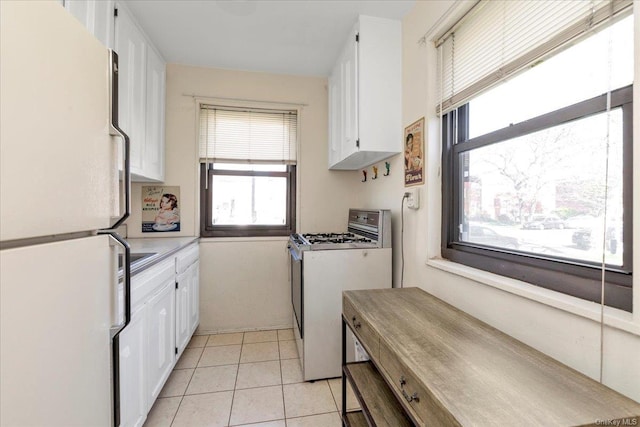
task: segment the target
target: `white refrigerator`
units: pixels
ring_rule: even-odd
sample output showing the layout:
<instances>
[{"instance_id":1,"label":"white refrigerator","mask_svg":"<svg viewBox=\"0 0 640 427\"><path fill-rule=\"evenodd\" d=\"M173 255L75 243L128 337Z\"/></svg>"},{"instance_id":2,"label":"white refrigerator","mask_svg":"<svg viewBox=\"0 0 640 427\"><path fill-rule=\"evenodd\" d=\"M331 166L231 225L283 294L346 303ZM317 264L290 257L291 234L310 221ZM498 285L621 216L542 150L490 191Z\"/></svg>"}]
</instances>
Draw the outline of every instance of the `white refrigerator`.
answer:
<instances>
[{"instance_id":1,"label":"white refrigerator","mask_svg":"<svg viewBox=\"0 0 640 427\"><path fill-rule=\"evenodd\" d=\"M128 138L118 130L117 112L111 109L117 89L117 57L97 40L56 1L1 1L0 6L0 426L109 426L118 424L119 406L117 353L118 335L128 319L128 246L112 230L127 218L130 204L128 154ZM123 278L118 277L118 254L125 260Z\"/></svg>"}]
</instances>

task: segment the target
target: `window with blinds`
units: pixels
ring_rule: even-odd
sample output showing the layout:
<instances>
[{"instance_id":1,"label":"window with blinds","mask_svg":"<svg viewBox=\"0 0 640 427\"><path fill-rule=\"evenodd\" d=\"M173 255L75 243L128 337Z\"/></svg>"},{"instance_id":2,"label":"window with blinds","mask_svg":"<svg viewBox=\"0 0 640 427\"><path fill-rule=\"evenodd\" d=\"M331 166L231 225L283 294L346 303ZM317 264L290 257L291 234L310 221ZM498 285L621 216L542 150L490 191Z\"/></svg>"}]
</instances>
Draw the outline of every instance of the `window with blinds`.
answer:
<instances>
[{"instance_id":1,"label":"window with blinds","mask_svg":"<svg viewBox=\"0 0 640 427\"><path fill-rule=\"evenodd\" d=\"M568 47L574 41L586 35L631 9L632 0L538 0L534 1L518 0L482 0L453 27L437 39L436 46L440 51L441 93L441 110L446 112L461 105L490 87L533 65L557 50Z\"/></svg>"},{"instance_id":2,"label":"window with blinds","mask_svg":"<svg viewBox=\"0 0 640 427\"><path fill-rule=\"evenodd\" d=\"M232 162L243 161L256 163L265 162L279 162L293 165L296 161L297 127L297 111L278 111L253 109L249 110L203 105L200 112L200 145L199 154L201 162Z\"/></svg>"},{"instance_id":3,"label":"window with blinds","mask_svg":"<svg viewBox=\"0 0 640 427\"><path fill-rule=\"evenodd\" d=\"M632 180L633 126L634 29L631 0L505 0L481 0L460 20L438 39L442 97L437 110L442 111L442 219L442 257L456 262L627 311L632 311L632 222L633 184Z\"/></svg>"},{"instance_id":4,"label":"window with blinds","mask_svg":"<svg viewBox=\"0 0 640 427\"><path fill-rule=\"evenodd\" d=\"M237 237L289 235L295 231L296 155L298 118L296 111L282 111L259 109L242 109L202 105L200 112L199 154L201 166L201 237Z\"/></svg>"}]
</instances>

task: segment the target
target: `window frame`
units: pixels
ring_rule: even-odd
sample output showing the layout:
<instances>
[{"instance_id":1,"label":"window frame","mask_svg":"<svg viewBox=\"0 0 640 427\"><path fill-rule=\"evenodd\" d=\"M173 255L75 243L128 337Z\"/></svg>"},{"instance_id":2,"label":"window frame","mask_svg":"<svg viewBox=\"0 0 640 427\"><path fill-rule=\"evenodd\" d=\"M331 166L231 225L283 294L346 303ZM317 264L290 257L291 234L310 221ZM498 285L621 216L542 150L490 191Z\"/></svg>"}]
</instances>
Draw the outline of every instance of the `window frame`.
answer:
<instances>
[{"instance_id":1,"label":"window frame","mask_svg":"<svg viewBox=\"0 0 640 427\"><path fill-rule=\"evenodd\" d=\"M288 164L285 171L263 171L214 169L213 163L200 163L200 237L252 237L275 236L287 236L295 232L296 216L296 164ZM213 180L213 175L239 176L252 177L260 176L275 177L287 177L286 223L282 225L212 225L212 197L214 189Z\"/></svg>"},{"instance_id":2,"label":"window frame","mask_svg":"<svg viewBox=\"0 0 640 427\"><path fill-rule=\"evenodd\" d=\"M457 157L462 153L572 121L581 118L607 111L607 93L572 105L471 139L466 139L469 131L468 120L470 112L468 103L449 112L442 116L442 230L441 253L443 258L462 264L594 302L601 303L602 268L601 264L522 253L459 240L456 233L459 225L463 203L462 178ZM633 84L611 92L611 108L622 108L623 124L623 268L606 266L604 293L604 305L632 312L632 257L633 135Z\"/></svg>"}]
</instances>

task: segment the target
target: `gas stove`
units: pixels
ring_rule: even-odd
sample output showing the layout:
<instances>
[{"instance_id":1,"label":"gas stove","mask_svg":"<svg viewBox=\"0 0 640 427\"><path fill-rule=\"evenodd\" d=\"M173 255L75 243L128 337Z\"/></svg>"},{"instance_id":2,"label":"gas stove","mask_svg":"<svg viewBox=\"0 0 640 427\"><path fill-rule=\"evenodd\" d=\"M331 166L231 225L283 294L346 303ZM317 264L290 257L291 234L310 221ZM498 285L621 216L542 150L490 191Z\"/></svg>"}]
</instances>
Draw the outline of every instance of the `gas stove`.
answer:
<instances>
[{"instance_id":1,"label":"gas stove","mask_svg":"<svg viewBox=\"0 0 640 427\"><path fill-rule=\"evenodd\" d=\"M290 243L299 250L328 250L358 248L377 248L377 242L369 238L352 233L348 232L344 233L317 233L295 234L290 237Z\"/></svg>"},{"instance_id":2,"label":"gas stove","mask_svg":"<svg viewBox=\"0 0 640 427\"><path fill-rule=\"evenodd\" d=\"M338 320L341 314L341 297L344 290L389 288L392 283L391 215L389 210L350 209L348 213L347 229L343 232L313 233L302 233L292 234L289 241L291 297L293 312L294 337L301 362L302 374L304 381L338 377L342 368L340 354L341 332Z\"/></svg>"},{"instance_id":3,"label":"gas stove","mask_svg":"<svg viewBox=\"0 0 640 427\"><path fill-rule=\"evenodd\" d=\"M311 233L291 234L289 246L299 253L304 250L321 250L354 249L391 247L390 210L371 210L349 209L348 232Z\"/></svg>"}]
</instances>

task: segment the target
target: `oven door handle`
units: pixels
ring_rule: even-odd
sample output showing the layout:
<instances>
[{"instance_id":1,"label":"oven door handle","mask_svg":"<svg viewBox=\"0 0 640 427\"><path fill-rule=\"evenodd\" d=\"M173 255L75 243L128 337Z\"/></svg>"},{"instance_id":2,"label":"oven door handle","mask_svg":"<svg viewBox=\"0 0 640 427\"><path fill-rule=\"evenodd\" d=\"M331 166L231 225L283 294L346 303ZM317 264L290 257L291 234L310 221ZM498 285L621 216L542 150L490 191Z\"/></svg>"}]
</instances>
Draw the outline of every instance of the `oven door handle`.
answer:
<instances>
[{"instance_id":1,"label":"oven door handle","mask_svg":"<svg viewBox=\"0 0 640 427\"><path fill-rule=\"evenodd\" d=\"M300 262L301 260L301 256L298 255L293 247L289 247L289 252L291 257L294 262Z\"/></svg>"},{"instance_id":2,"label":"oven door handle","mask_svg":"<svg viewBox=\"0 0 640 427\"><path fill-rule=\"evenodd\" d=\"M294 316L301 339L304 339L304 319L303 294L302 259L302 254L297 251L294 245L289 245L288 249L290 254L291 262L290 268L291 276L290 280L291 284L291 300L293 307Z\"/></svg>"}]
</instances>

